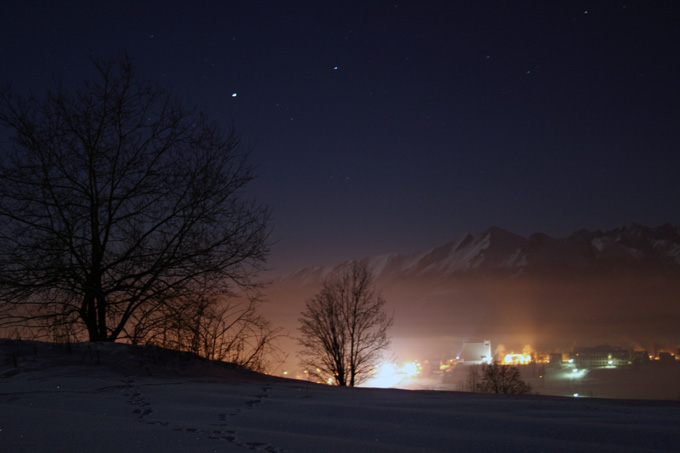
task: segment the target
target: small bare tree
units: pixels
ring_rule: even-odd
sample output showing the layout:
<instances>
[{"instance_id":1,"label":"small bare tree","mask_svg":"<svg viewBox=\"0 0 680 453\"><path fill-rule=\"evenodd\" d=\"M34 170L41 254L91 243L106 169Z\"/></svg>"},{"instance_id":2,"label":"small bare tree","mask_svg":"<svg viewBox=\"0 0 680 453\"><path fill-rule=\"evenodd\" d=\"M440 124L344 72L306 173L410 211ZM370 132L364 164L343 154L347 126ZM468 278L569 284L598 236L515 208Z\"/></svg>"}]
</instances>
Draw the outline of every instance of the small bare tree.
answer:
<instances>
[{"instance_id":1,"label":"small bare tree","mask_svg":"<svg viewBox=\"0 0 680 453\"><path fill-rule=\"evenodd\" d=\"M471 392L478 392L480 389L481 376L480 365L469 365L468 373L465 382L463 386L463 390Z\"/></svg>"},{"instance_id":2,"label":"small bare tree","mask_svg":"<svg viewBox=\"0 0 680 453\"><path fill-rule=\"evenodd\" d=\"M471 391L485 393L512 394L527 394L532 391L532 387L522 380L519 370L516 366L502 364L495 362L491 364L483 364L480 372L476 366L471 367L468 376L467 389Z\"/></svg>"},{"instance_id":3,"label":"small bare tree","mask_svg":"<svg viewBox=\"0 0 680 453\"><path fill-rule=\"evenodd\" d=\"M394 319L385 312L385 301L374 288L373 276L363 264L354 262L325 280L321 292L307 302L301 318L299 330L301 335L298 340L303 349L301 353L301 364L308 369L310 375L323 382L331 381L340 386L355 386L367 380L381 356L382 352L389 344L387 332Z\"/></svg>"},{"instance_id":4,"label":"small bare tree","mask_svg":"<svg viewBox=\"0 0 680 453\"><path fill-rule=\"evenodd\" d=\"M8 87L0 91L0 124L12 134L9 143L3 143L0 164L0 326L61 331L65 325L72 336L97 341L115 341L125 332L148 327L152 320L160 322L158 315L181 314L189 316L194 311L178 309L199 295L210 301L256 286L253 279L268 254L268 209L246 199L242 190L255 176L244 151L233 131L226 133L197 112L183 108L164 89L156 87L138 75L127 58L112 62L95 61L96 76L72 92L59 85L43 99L18 97Z\"/></svg>"},{"instance_id":5,"label":"small bare tree","mask_svg":"<svg viewBox=\"0 0 680 453\"><path fill-rule=\"evenodd\" d=\"M229 298L220 302L197 294L176 304L171 308L167 305L159 311L153 311L136 319L130 332L125 332L126 337L133 343L151 344L171 349L188 351L211 360L227 361L257 371L265 372L269 367L281 354L276 341L280 334L280 329L274 328L271 323L258 313L259 301L253 297Z\"/></svg>"}]
</instances>

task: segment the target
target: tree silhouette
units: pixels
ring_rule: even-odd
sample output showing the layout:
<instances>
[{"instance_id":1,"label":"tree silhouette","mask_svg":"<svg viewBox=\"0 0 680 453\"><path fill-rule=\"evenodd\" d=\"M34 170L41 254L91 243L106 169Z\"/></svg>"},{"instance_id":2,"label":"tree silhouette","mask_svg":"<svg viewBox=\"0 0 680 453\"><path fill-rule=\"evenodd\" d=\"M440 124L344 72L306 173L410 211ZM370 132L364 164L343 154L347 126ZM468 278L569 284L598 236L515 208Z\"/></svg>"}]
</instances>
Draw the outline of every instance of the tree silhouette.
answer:
<instances>
[{"instance_id":1,"label":"tree silhouette","mask_svg":"<svg viewBox=\"0 0 680 453\"><path fill-rule=\"evenodd\" d=\"M162 314L180 313L179 307L196 298L216 301L237 291L256 288L253 278L268 254L268 209L244 198L243 189L254 176L245 151L233 131L224 132L195 109L186 110L165 90L140 77L127 57L114 61L93 61L97 75L72 92L58 85L42 99L16 96L9 85L0 92L0 124L10 132L11 138L3 144L0 177L0 323L6 327L16 326L32 329L65 330L78 338L86 334L90 341L114 341Z\"/></svg>"},{"instance_id":2,"label":"tree silhouette","mask_svg":"<svg viewBox=\"0 0 680 453\"><path fill-rule=\"evenodd\" d=\"M355 386L366 380L377 364L382 352L389 344L387 332L394 319L383 310L386 302L374 288L373 276L364 265L354 262L325 279L321 292L307 302L301 318L299 330L301 335L298 340L303 349L301 353L301 364L308 369L310 375L323 382L333 382L340 386Z\"/></svg>"},{"instance_id":3,"label":"tree silhouette","mask_svg":"<svg viewBox=\"0 0 680 453\"><path fill-rule=\"evenodd\" d=\"M514 366L501 364L495 361L494 363L481 365L481 370L476 366L471 366L469 372L466 384L466 389L474 392L508 394L527 394L532 391L532 387L523 381L518 368Z\"/></svg>"}]
</instances>

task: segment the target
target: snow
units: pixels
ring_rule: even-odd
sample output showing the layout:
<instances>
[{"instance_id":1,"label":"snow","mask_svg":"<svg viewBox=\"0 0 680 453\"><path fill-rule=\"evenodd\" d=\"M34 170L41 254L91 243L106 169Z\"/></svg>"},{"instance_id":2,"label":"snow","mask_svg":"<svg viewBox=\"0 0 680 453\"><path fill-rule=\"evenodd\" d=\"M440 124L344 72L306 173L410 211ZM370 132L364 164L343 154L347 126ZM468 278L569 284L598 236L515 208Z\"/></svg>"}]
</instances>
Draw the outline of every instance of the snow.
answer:
<instances>
[{"instance_id":1,"label":"snow","mask_svg":"<svg viewBox=\"0 0 680 453\"><path fill-rule=\"evenodd\" d=\"M680 402L590 399L531 396L505 396L448 392L361 388L339 388L257 374L226 365L209 363L185 354L117 344L56 346L51 344L0 340L0 443L2 451L22 452L29 451L183 451L353 452L480 451L678 451L680 444Z\"/></svg>"},{"instance_id":2,"label":"snow","mask_svg":"<svg viewBox=\"0 0 680 453\"><path fill-rule=\"evenodd\" d=\"M381 276L386 269L390 264L393 260L398 260L400 256L394 253L379 255L368 260L368 266L372 271L374 276L377 277Z\"/></svg>"}]
</instances>

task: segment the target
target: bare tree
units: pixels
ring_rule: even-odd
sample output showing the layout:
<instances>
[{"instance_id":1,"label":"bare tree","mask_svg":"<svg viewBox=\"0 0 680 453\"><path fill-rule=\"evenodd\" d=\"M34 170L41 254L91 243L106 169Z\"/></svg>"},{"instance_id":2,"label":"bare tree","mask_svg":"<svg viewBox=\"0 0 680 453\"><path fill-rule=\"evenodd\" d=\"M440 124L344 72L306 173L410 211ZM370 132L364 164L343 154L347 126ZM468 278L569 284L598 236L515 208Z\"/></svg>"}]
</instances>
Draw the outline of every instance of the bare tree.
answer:
<instances>
[{"instance_id":1,"label":"bare tree","mask_svg":"<svg viewBox=\"0 0 680 453\"><path fill-rule=\"evenodd\" d=\"M5 327L19 326L55 330L67 326L72 335L92 341L113 341L158 314L178 313L177 308L199 296L210 300L257 287L253 279L268 254L268 209L248 200L242 190L255 177L245 152L233 130L226 133L195 110L186 110L165 91L140 77L127 57L113 62L94 61L96 75L74 92L58 85L42 99L16 96L9 86L0 91L0 123L12 136L2 147L0 174L0 321Z\"/></svg>"},{"instance_id":2,"label":"bare tree","mask_svg":"<svg viewBox=\"0 0 680 453\"><path fill-rule=\"evenodd\" d=\"M466 389L472 391L486 393L513 394L527 394L532 391L532 387L522 380L519 370L516 366L502 364L495 362L491 364L483 364L480 372L476 366L471 367L469 372Z\"/></svg>"},{"instance_id":3,"label":"bare tree","mask_svg":"<svg viewBox=\"0 0 680 453\"><path fill-rule=\"evenodd\" d=\"M323 382L331 381L340 386L355 386L366 380L370 375L381 356L382 352L389 344L387 332L393 321L392 317L385 312L385 301L374 288L373 276L364 265L354 262L325 280L321 292L308 301L300 319L300 335L298 342L303 347L301 364L308 369L310 375Z\"/></svg>"},{"instance_id":4,"label":"bare tree","mask_svg":"<svg viewBox=\"0 0 680 453\"><path fill-rule=\"evenodd\" d=\"M257 310L259 302L255 297L230 298L221 303L198 294L146 314L140 313L134 323L131 331L125 333L132 343L151 344L171 349L188 351L211 360L225 361L258 371L264 372L281 354L276 341L280 334L280 329L274 328L271 323L260 315Z\"/></svg>"},{"instance_id":5,"label":"bare tree","mask_svg":"<svg viewBox=\"0 0 680 453\"><path fill-rule=\"evenodd\" d=\"M469 365L467 378L463 386L463 390L471 392L476 392L480 391L481 375L480 365Z\"/></svg>"}]
</instances>

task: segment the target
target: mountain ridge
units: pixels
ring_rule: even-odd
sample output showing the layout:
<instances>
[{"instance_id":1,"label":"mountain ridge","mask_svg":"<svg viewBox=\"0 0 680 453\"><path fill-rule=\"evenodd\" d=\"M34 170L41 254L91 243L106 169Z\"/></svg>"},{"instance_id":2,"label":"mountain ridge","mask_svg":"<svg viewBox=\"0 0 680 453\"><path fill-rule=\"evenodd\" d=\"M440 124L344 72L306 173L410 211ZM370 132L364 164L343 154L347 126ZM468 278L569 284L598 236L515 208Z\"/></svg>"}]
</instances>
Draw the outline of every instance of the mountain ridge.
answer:
<instances>
[{"instance_id":1,"label":"mountain ridge","mask_svg":"<svg viewBox=\"0 0 680 453\"><path fill-rule=\"evenodd\" d=\"M680 226L666 224L654 227L632 224L605 230L578 230L560 239L538 232L525 237L494 226L475 236L469 233L439 246L409 254L388 253L359 259L373 272L378 288L396 319L391 333L395 340L394 351L409 357L450 355L454 345L487 339L513 347L529 344L540 350L563 351L574 345L618 344L633 349L657 349L661 344L677 351L680 310L677 300L680 289ZM307 267L272 282L266 296L275 303L265 305L267 314L291 332L295 331L304 303L320 291L324 277L348 264L350 260L332 266Z\"/></svg>"},{"instance_id":2,"label":"mountain ridge","mask_svg":"<svg viewBox=\"0 0 680 453\"><path fill-rule=\"evenodd\" d=\"M428 250L407 254L390 253L360 258L374 274L377 279L400 277L420 277L435 276L439 277L501 275L506 276L572 274L583 275L609 273L624 274L643 271L648 272L674 273L680 271L680 226L668 223L653 227L633 223L606 230L594 230L580 229L563 238L556 238L540 232L525 237L496 226L489 227L477 237L467 232L459 238ZM282 281L306 283L317 281L354 260L348 260L333 266L317 266L304 268L282 277Z\"/></svg>"}]
</instances>

